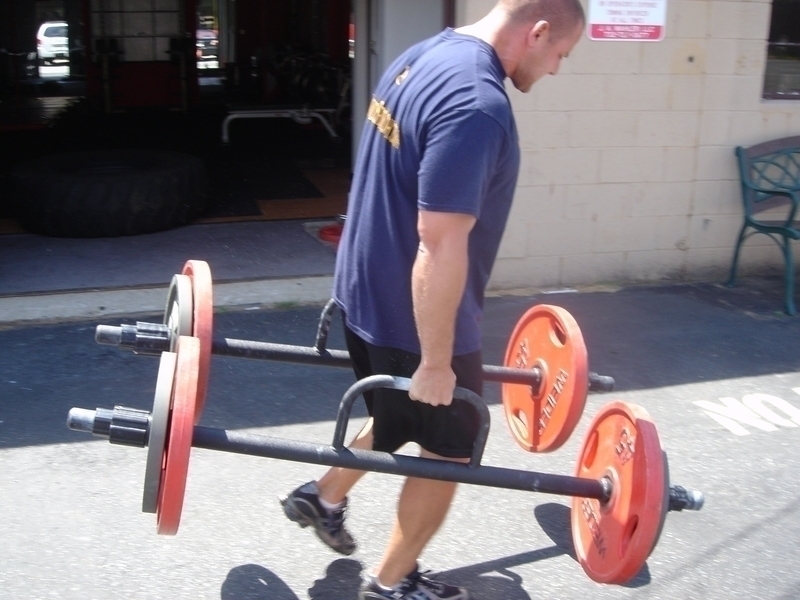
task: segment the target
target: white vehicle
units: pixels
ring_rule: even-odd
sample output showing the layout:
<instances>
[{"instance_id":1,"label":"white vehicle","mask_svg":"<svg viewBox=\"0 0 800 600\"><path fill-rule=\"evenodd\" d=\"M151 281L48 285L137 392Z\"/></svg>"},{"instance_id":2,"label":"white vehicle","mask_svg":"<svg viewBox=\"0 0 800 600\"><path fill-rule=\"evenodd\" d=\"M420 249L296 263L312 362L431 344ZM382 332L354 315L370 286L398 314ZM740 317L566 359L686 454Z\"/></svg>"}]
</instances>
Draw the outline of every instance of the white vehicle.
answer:
<instances>
[{"instance_id":1,"label":"white vehicle","mask_svg":"<svg viewBox=\"0 0 800 600\"><path fill-rule=\"evenodd\" d=\"M43 23L40 27L37 34L37 52L39 60L45 65L69 62L68 33L68 27L67 22L57 21Z\"/></svg>"}]
</instances>

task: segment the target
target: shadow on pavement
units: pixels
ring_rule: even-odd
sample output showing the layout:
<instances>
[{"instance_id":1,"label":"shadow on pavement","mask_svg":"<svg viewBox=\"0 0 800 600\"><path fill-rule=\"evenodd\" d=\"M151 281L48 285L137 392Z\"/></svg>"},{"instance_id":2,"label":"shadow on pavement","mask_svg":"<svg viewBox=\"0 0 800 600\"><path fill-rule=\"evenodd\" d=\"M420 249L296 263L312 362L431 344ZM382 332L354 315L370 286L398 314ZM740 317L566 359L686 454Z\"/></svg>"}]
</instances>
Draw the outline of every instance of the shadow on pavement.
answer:
<instances>
[{"instance_id":1,"label":"shadow on pavement","mask_svg":"<svg viewBox=\"0 0 800 600\"><path fill-rule=\"evenodd\" d=\"M356 600L362 577L362 566L358 561L351 559L337 559L328 566L324 577L315 581L313 585L308 591L308 600Z\"/></svg>"},{"instance_id":2,"label":"shadow on pavement","mask_svg":"<svg viewBox=\"0 0 800 600\"><path fill-rule=\"evenodd\" d=\"M267 569L258 565L249 564L236 567L231 570L222 585L220 595L221 600L298 600L297 596L292 591L280 578Z\"/></svg>"},{"instance_id":3,"label":"shadow on pavement","mask_svg":"<svg viewBox=\"0 0 800 600\"><path fill-rule=\"evenodd\" d=\"M277 576L266 568L257 565L249 564L232 568L221 588L220 600L298 600L296 594ZM362 565L353 559L337 559L329 565L323 578L316 580L308 592L308 600L356 600L360 586Z\"/></svg>"},{"instance_id":4,"label":"shadow on pavement","mask_svg":"<svg viewBox=\"0 0 800 600\"><path fill-rule=\"evenodd\" d=\"M494 598L506 600L530 600L530 596L522 586L523 578L513 571L513 567L567 555L577 562L570 530L570 507L556 503L547 503L536 506L534 513L538 523L555 545L467 566L438 572L435 577L445 582L466 587L473 598ZM221 600L297 600L296 596L280 578L264 567L250 564L237 567L230 571L221 588ZM308 600L356 600L362 576L362 564L352 559L337 559L328 566L324 577L316 580L308 592ZM648 585L652 580L646 563L640 573L629 582L619 587L636 588Z\"/></svg>"},{"instance_id":5,"label":"shadow on pavement","mask_svg":"<svg viewBox=\"0 0 800 600\"><path fill-rule=\"evenodd\" d=\"M438 573L436 577L445 582L465 586L474 598L492 598L507 600L530 600L530 595L522 589L522 577L506 569L511 566L551 557L549 553L532 552L517 556ZM222 587L220 600L296 600L297 596L271 571L256 565L242 565L231 570ZM356 600L362 577L362 565L353 559L337 559L329 565L323 578L317 579L308 591L308 600ZM484 575L495 570L499 575Z\"/></svg>"},{"instance_id":6,"label":"shadow on pavement","mask_svg":"<svg viewBox=\"0 0 800 600\"><path fill-rule=\"evenodd\" d=\"M537 506L534 510L535 517L541 528L563 553L570 556L574 561L578 562L571 533L571 507L556 503L547 503ZM620 587L633 588L642 587L649 584L651 580L649 569L646 562L639 573L632 579Z\"/></svg>"}]
</instances>

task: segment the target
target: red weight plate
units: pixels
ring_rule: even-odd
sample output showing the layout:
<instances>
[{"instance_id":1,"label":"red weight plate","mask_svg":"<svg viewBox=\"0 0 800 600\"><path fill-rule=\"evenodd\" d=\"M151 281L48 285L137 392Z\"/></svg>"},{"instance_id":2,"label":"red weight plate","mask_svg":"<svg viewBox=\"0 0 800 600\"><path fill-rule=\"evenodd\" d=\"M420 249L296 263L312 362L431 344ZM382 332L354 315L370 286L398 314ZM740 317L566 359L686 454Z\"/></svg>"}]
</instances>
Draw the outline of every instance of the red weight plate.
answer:
<instances>
[{"instance_id":1,"label":"red weight plate","mask_svg":"<svg viewBox=\"0 0 800 600\"><path fill-rule=\"evenodd\" d=\"M199 423L201 418L206 396L210 369L212 340L213 336L213 300L212 281L210 269L206 262L197 260L188 260L185 265L182 272L190 277L192 281L193 303L194 314L192 335L200 340L200 356L196 413L194 419L195 424Z\"/></svg>"},{"instance_id":2,"label":"red weight plate","mask_svg":"<svg viewBox=\"0 0 800 600\"><path fill-rule=\"evenodd\" d=\"M641 570L657 541L668 506L668 488L665 459L655 425L643 407L621 402L612 402L604 407L591 423L582 446L576 471L576 477L595 479L608 477L612 483L612 497L604 504L595 499L573 498L571 520L573 540L578 560L589 577L596 582L619 584L629 581Z\"/></svg>"},{"instance_id":3,"label":"red weight plate","mask_svg":"<svg viewBox=\"0 0 800 600\"><path fill-rule=\"evenodd\" d=\"M588 359L584 340L576 321L564 308L547 305L537 305L528 310L517 323L507 346L504 363L506 367L525 369L539 368L542 375L541 384L536 388L528 385L507 383L502 384L502 396L506 418L513 439L524 449L530 452L546 452L555 450L566 442L580 419L583 412L588 391Z\"/></svg>"},{"instance_id":4,"label":"red weight plate","mask_svg":"<svg viewBox=\"0 0 800 600\"><path fill-rule=\"evenodd\" d=\"M176 535L179 526L182 509L193 434L196 400L198 392L198 379L201 348L199 340L194 337L180 336L177 346L177 359L167 435L158 495L157 516L157 533L163 535Z\"/></svg>"}]
</instances>

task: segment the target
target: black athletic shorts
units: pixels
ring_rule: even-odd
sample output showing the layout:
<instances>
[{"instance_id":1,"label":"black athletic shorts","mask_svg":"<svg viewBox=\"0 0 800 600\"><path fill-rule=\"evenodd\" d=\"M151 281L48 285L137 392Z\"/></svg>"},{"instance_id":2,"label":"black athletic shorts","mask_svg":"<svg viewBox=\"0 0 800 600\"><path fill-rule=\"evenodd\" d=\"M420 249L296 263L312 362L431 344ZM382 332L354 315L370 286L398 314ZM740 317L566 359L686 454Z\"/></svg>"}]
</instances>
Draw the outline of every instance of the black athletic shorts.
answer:
<instances>
[{"instance_id":1,"label":"black athletic shorts","mask_svg":"<svg viewBox=\"0 0 800 600\"><path fill-rule=\"evenodd\" d=\"M375 389L364 394L368 411L374 420L373 427L374 436L373 449L386 452L394 452L406 443L413 442L430 452L448 458L471 458L474 441L479 429L479 414L468 402L456 399L448 406L434 406L410 399L407 392L399 390ZM360 379L377 374L383 374L410 378L420 364L420 355L397 349L372 345L364 340L345 325L345 339L356 377ZM453 357L452 367L456 376L456 385L482 395L482 362L481 351Z\"/></svg>"}]
</instances>

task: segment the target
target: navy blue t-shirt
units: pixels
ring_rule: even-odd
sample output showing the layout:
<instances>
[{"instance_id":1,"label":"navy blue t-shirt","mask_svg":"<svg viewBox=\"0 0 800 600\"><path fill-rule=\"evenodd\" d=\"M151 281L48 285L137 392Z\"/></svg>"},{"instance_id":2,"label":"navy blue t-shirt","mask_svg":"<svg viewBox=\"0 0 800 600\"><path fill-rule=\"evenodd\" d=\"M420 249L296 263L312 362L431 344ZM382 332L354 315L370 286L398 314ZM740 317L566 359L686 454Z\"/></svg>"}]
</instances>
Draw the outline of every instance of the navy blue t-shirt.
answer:
<instances>
[{"instance_id":1,"label":"navy blue t-shirt","mask_svg":"<svg viewBox=\"0 0 800 600\"><path fill-rule=\"evenodd\" d=\"M411 274L419 243L417 224L418 210L471 214L478 219L469 237L469 267L465 291L457 315L454 355L480 350L484 293L510 209L519 167L519 144L512 110L504 86L505 73L493 48L482 40L447 30L406 50L386 71L375 90L360 143L348 205L347 217L337 255L333 297L345 313L348 326L371 344L419 353L420 346L413 314Z\"/></svg>"}]
</instances>

